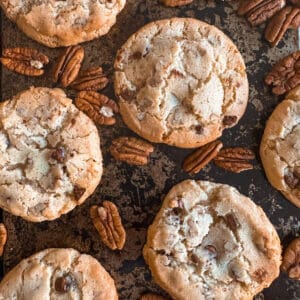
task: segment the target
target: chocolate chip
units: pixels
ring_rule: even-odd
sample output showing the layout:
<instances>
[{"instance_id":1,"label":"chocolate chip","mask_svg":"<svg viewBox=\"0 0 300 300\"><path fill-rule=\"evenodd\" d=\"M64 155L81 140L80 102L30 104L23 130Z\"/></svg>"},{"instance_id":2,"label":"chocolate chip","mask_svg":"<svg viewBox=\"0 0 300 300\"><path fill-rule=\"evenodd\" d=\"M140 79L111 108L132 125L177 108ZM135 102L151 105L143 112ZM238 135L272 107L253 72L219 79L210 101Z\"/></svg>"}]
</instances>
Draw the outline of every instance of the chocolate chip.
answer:
<instances>
[{"instance_id":1,"label":"chocolate chip","mask_svg":"<svg viewBox=\"0 0 300 300\"><path fill-rule=\"evenodd\" d=\"M237 121L237 116L225 116L223 119L223 125L226 126L230 126L236 123Z\"/></svg>"},{"instance_id":2,"label":"chocolate chip","mask_svg":"<svg viewBox=\"0 0 300 300\"><path fill-rule=\"evenodd\" d=\"M239 226L239 225L236 220L234 216L231 214L227 214L224 218L226 224L232 231L236 231Z\"/></svg>"},{"instance_id":3,"label":"chocolate chip","mask_svg":"<svg viewBox=\"0 0 300 300\"><path fill-rule=\"evenodd\" d=\"M196 133L199 134L203 134L204 130L204 127L202 125L199 125L195 126Z\"/></svg>"},{"instance_id":4,"label":"chocolate chip","mask_svg":"<svg viewBox=\"0 0 300 300\"><path fill-rule=\"evenodd\" d=\"M121 91L120 96L125 100L129 102L131 102L135 99L136 95L136 92L134 91L132 91L128 89L125 89Z\"/></svg>"},{"instance_id":5,"label":"chocolate chip","mask_svg":"<svg viewBox=\"0 0 300 300\"><path fill-rule=\"evenodd\" d=\"M73 192L76 200L78 200L82 197L86 190L86 189L81 187L77 185L74 185L74 187Z\"/></svg>"},{"instance_id":6,"label":"chocolate chip","mask_svg":"<svg viewBox=\"0 0 300 300\"><path fill-rule=\"evenodd\" d=\"M58 292L62 293L66 293L70 291L75 285L76 287L76 282L73 276L69 274L66 275L62 277L57 278L55 282L55 290Z\"/></svg>"},{"instance_id":7,"label":"chocolate chip","mask_svg":"<svg viewBox=\"0 0 300 300\"><path fill-rule=\"evenodd\" d=\"M286 183L291 189L295 189L299 183L299 179L296 177L291 173L287 173L284 177L284 179Z\"/></svg>"},{"instance_id":8,"label":"chocolate chip","mask_svg":"<svg viewBox=\"0 0 300 300\"><path fill-rule=\"evenodd\" d=\"M216 247L212 245L208 245L203 248L211 253L210 254L214 257L218 257L216 256L218 255Z\"/></svg>"},{"instance_id":9,"label":"chocolate chip","mask_svg":"<svg viewBox=\"0 0 300 300\"><path fill-rule=\"evenodd\" d=\"M52 152L51 158L56 160L60 163L63 163L65 161L66 153L65 148L63 147L58 147L57 149Z\"/></svg>"},{"instance_id":10,"label":"chocolate chip","mask_svg":"<svg viewBox=\"0 0 300 300\"><path fill-rule=\"evenodd\" d=\"M190 257L192 262L196 264L199 264L200 263L200 259L199 258L196 254L192 253Z\"/></svg>"},{"instance_id":11,"label":"chocolate chip","mask_svg":"<svg viewBox=\"0 0 300 300\"><path fill-rule=\"evenodd\" d=\"M183 209L179 207L175 207L174 209L173 207L173 213L176 215L178 215L182 213Z\"/></svg>"},{"instance_id":12,"label":"chocolate chip","mask_svg":"<svg viewBox=\"0 0 300 300\"><path fill-rule=\"evenodd\" d=\"M141 59L143 56L141 52L137 51L133 53L130 57L130 59L137 60Z\"/></svg>"}]
</instances>

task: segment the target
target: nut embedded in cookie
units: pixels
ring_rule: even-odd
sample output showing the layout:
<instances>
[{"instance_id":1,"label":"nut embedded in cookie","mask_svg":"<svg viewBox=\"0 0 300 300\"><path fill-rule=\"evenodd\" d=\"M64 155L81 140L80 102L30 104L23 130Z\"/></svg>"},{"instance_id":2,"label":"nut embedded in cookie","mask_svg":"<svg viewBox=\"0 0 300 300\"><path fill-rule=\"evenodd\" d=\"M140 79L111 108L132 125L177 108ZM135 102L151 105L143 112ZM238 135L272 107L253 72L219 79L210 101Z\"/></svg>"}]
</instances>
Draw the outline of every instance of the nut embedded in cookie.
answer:
<instances>
[{"instance_id":1,"label":"nut embedded in cookie","mask_svg":"<svg viewBox=\"0 0 300 300\"><path fill-rule=\"evenodd\" d=\"M108 201L104 201L101 208L95 205L90 208L90 213L93 223L99 234L103 243L111 249L114 250L118 249L119 250L123 249L126 239L126 233L124 228L122 224L121 218L119 214L118 209L112 202Z\"/></svg>"},{"instance_id":2,"label":"nut embedded in cookie","mask_svg":"<svg viewBox=\"0 0 300 300\"><path fill-rule=\"evenodd\" d=\"M283 257L283 261L281 266L281 270L287 273L289 277L293 279L300 280L300 237L299 237L295 239L288 245L288 246L284 252Z\"/></svg>"},{"instance_id":3,"label":"nut embedded in cookie","mask_svg":"<svg viewBox=\"0 0 300 300\"><path fill-rule=\"evenodd\" d=\"M92 120L100 125L111 125L115 124L116 120L114 117L114 114L118 113L119 109L116 102L102 94L92 91L82 91L77 94L77 96L75 100L75 104L78 108L89 116Z\"/></svg>"},{"instance_id":4,"label":"nut embedded in cookie","mask_svg":"<svg viewBox=\"0 0 300 300\"><path fill-rule=\"evenodd\" d=\"M65 87L69 86L76 78L78 74L81 67L81 64L84 58L84 49L79 45L75 46L72 46L68 47L64 50L60 56L56 65L54 68L53 75L53 80L54 82L58 82L60 83Z\"/></svg>"},{"instance_id":5,"label":"nut embedded in cookie","mask_svg":"<svg viewBox=\"0 0 300 300\"><path fill-rule=\"evenodd\" d=\"M3 50L2 55L0 59L1 63L8 69L23 75L32 76L40 76L44 74L44 67L50 62L47 56L35 49L31 48L22 48L18 47L16 48L8 48Z\"/></svg>"},{"instance_id":6,"label":"nut embedded in cookie","mask_svg":"<svg viewBox=\"0 0 300 300\"><path fill-rule=\"evenodd\" d=\"M123 161L129 164L141 166L142 165L146 165L148 162L149 155L154 151L154 147L149 143L143 140L137 138L131 137L121 137L112 141L112 144L110 148L110 153L116 160Z\"/></svg>"}]
</instances>

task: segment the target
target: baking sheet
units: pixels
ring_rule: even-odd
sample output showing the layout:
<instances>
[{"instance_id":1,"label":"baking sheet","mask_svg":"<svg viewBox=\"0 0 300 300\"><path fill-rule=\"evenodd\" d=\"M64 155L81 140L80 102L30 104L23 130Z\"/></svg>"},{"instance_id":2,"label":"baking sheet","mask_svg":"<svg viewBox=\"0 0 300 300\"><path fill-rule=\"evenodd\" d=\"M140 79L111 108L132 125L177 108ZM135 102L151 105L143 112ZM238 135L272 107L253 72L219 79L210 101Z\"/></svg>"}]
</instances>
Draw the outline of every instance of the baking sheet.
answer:
<instances>
[{"instance_id":1,"label":"baking sheet","mask_svg":"<svg viewBox=\"0 0 300 300\"><path fill-rule=\"evenodd\" d=\"M108 151L112 138L124 135L133 135L118 116L117 124L112 127L99 127L105 169L102 181L95 193L81 206L56 221L39 223L30 223L4 212L3 220L8 230L8 240L2 262L4 275L22 259L40 250L51 247L72 247L82 252L88 253L97 258L115 279L120 299L138 299L143 292L150 291L165 294L153 281L150 273L142 257L142 248L145 241L147 228L159 209L163 197L174 184L191 177L180 169L182 161L191 151L158 144L149 164L143 167L132 167L113 160ZM213 1L195 0L193 4L177 9L164 7L154 0L128 0L126 7L119 17L117 23L105 37L83 44L86 52L84 67L103 65L107 72L112 76L112 65L117 50L131 34L150 21L176 16L185 17L194 17L217 26L230 36L239 48L246 62L250 85L250 99L246 114L235 128L225 131L222 140L225 146L244 146L253 148L257 153L266 120L280 99L271 95L270 90L263 83L264 76L274 62L296 49L298 44L296 31L290 31L276 49L272 49L262 38L263 27L252 29L243 18L238 17L235 12L237 1ZM253 170L238 174L231 174L210 164L194 178L230 184L262 206L276 228L285 247L294 236L300 235L300 211L286 200L270 186L265 177L258 156ZM102 244L89 216L89 207L93 204L100 204L103 199L114 201L119 208L128 235L124 250L112 252ZM1 77L1 100L8 99L18 92L33 85L40 86L55 87L49 77L31 78L19 75L2 68ZM1 20L2 36L2 48L21 46L27 46L36 48L50 56L52 63L59 54L60 49L49 49L29 39L2 15ZM256 299L279 300L300 300L300 283L289 279L283 274L268 289L258 295ZM114 97L112 83L103 91L106 95ZM67 89L68 96L74 97L74 92Z\"/></svg>"}]
</instances>

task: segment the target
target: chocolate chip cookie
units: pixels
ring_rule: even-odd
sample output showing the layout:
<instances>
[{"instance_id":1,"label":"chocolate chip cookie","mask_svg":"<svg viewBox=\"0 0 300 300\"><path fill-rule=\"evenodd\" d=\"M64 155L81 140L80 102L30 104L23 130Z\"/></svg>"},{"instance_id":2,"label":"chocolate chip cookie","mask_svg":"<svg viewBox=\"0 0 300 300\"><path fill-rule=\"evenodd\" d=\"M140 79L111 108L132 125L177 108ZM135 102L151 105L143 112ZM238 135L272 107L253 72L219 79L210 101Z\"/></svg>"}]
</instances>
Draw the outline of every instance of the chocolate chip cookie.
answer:
<instances>
[{"instance_id":1,"label":"chocolate chip cookie","mask_svg":"<svg viewBox=\"0 0 300 300\"><path fill-rule=\"evenodd\" d=\"M69 0L65 1L49 0L42 0L38 1L28 0L0 0L0 4L7 17L17 24L20 29L31 38L49 47L57 47L73 45L94 39L107 33L116 21L116 17L123 8L127 0L98 0L94 1L88 0Z\"/></svg>"},{"instance_id":2,"label":"chocolate chip cookie","mask_svg":"<svg viewBox=\"0 0 300 300\"><path fill-rule=\"evenodd\" d=\"M102 173L102 157L98 132L96 127L92 121L75 107L62 90L45 88L31 88L18 94L13 99L0 103L0 207L15 215L20 216L29 221L39 222L46 220L52 220L68 212L78 205L83 203L88 196L92 194L99 183Z\"/></svg>"},{"instance_id":3,"label":"chocolate chip cookie","mask_svg":"<svg viewBox=\"0 0 300 300\"><path fill-rule=\"evenodd\" d=\"M116 300L118 297L114 281L98 261L89 255L81 254L77 251L73 249L48 249L35 254L28 258L23 260L7 274L1 282L0 287L0 300L17 299L29 300L72 299Z\"/></svg>"},{"instance_id":4,"label":"chocolate chip cookie","mask_svg":"<svg viewBox=\"0 0 300 300\"><path fill-rule=\"evenodd\" d=\"M128 127L144 138L152 142L163 143L185 148L191 148L201 146L221 136L223 129L235 126L244 113L248 99L248 83L243 58L234 44L225 34L215 27L195 19L187 18L174 18L150 23L131 36L118 52L115 64L115 93L119 97L120 113Z\"/></svg>"},{"instance_id":5,"label":"chocolate chip cookie","mask_svg":"<svg viewBox=\"0 0 300 300\"><path fill-rule=\"evenodd\" d=\"M289 200L298 207L300 207L300 86L299 86L289 92L285 98L275 109L267 122L260 148L260 156L268 179L272 186L278 190Z\"/></svg>"},{"instance_id":6,"label":"chocolate chip cookie","mask_svg":"<svg viewBox=\"0 0 300 300\"><path fill-rule=\"evenodd\" d=\"M164 200L163 204L152 225L149 227L147 241L143 251L144 257L150 268L156 282L170 294L174 300L225 299L240 299L249 300L262 289L268 287L279 274L279 269L281 261L281 247L279 238L274 228L261 208L256 205L248 198L239 193L235 188L224 184L218 184L207 181L199 181L187 180L173 187Z\"/></svg>"}]
</instances>

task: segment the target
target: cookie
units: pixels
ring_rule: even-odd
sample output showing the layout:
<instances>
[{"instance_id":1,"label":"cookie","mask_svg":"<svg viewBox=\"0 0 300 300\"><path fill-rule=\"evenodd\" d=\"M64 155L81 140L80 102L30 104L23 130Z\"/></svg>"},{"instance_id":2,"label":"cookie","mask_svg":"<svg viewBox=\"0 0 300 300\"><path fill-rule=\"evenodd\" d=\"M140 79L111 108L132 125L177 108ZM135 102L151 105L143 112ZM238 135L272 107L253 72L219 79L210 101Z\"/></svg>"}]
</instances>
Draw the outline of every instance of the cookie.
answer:
<instances>
[{"instance_id":1,"label":"cookie","mask_svg":"<svg viewBox=\"0 0 300 300\"><path fill-rule=\"evenodd\" d=\"M147 242L143 250L144 257L151 270L153 276L157 283L169 293L173 299L205 300L222 299L250 300L256 294L264 288L269 286L278 275L281 261L281 247L279 238L274 228L261 208L234 188L224 184L218 184L207 181L186 180L173 187L164 200L162 207L148 231Z\"/></svg>"},{"instance_id":2,"label":"cookie","mask_svg":"<svg viewBox=\"0 0 300 300\"><path fill-rule=\"evenodd\" d=\"M64 92L60 89L38 88L31 88L18 94L10 100L0 103L0 207L15 215L20 216L29 221L39 222L46 220L52 220L68 212L78 205L84 202L87 197L93 193L100 181L102 173L102 157L98 132L96 127L92 121L72 104L72 100L67 98Z\"/></svg>"},{"instance_id":3,"label":"cookie","mask_svg":"<svg viewBox=\"0 0 300 300\"><path fill-rule=\"evenodd\" d=\"M90 0L62 1L48 0L37 1L27 0L0 0L0 4L7 17L17 24L20 29L27 35L38 42L49 47L57 47L73 45L97 38L107 33L116 21L116 17L123 8L127 0L98 0L94 1Z\"/></svg>"},{"instance_id":4,"label":"cookie","mask_svg":"<svg viewBox=\"0 0 300 300\"><path fill-rule=\"evenodd\" d=\"M20 299L25 300L76 299L111 300L117 300L118 296L115 286L114 281L97 260L89 255L81 254L77 251L73 249L47 249L23 260L7 274L1 282L0 287L0 300L7 300Z\"/></svg>"},{"instance_id":5,"label":"cookie","mask_svg":"<svg viewBox=\"0 0 300 300\"><path fill-rule=\"evenodd\" d=\"M267 122L260 147L260 155L267 178L273 187L278 190L289 200L298 207L300 207L300 86L299 86L289 92L286 97L275 109Z\"/></svg>"},{"instance_id":6,"label":"cookie","mask_svg":"<svg viewBox=\"0 0 300 300\"><path fill-rule=\"evenodd\" d=\"M195 19L187 18L174 18L154 22L147 25L131 36L118 52L115 64L115 92L119 99L120 113L128 127L147 140L157 143L164 143L184 148L191 148L203 145L221 136L223 129L236 125L244 113L248 99L248 82L243 59L237 48L227 36L215 27Z\"/></svg>"}]
</instances>

